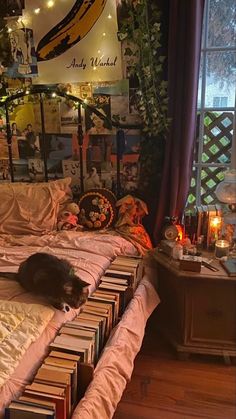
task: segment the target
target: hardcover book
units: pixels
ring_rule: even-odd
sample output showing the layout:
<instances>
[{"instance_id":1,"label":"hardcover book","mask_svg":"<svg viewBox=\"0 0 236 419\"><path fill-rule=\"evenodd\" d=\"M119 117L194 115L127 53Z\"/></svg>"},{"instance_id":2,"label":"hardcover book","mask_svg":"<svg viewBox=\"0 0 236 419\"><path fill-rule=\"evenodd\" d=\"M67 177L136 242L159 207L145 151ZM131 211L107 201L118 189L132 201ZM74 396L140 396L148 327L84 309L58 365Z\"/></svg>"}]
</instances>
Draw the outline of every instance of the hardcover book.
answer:
<instances>
[{"instance_id":1,"label":"hardcover book","mask_svg":"<svg viewBox=\"0 0 236 419\"><path fill-rule=\"evenodd\" d=\"M234 277L236 276L236 258L232 258L225 261L220 261L221 264L229 276Z\"/></svg>"}]
</instances>

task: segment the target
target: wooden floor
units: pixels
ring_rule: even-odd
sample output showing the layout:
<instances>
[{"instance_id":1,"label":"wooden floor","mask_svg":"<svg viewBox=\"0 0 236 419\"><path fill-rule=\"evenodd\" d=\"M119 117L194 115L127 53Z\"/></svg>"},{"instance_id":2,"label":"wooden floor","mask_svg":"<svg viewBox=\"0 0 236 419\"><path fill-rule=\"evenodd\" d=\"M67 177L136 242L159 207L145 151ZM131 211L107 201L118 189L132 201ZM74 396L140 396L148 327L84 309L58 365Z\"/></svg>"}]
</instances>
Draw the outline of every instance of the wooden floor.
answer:
<instances>
[{"instance_id":1,"label":"wooden floor","mask_svg":"<svg viewBox=\"0 0 236 419\"><path fill-rule=\"evenodd\" d=\"M181 361L177 360L175 352L163 339L155 329L155 313L149 319L142 348L136 359L132 378L125 391L113 419L186 419L190 418L225 419L236 419L236 365L225 365L221 358L198 355L192 355L188 361Z\"/></svg>"}]
</instances>

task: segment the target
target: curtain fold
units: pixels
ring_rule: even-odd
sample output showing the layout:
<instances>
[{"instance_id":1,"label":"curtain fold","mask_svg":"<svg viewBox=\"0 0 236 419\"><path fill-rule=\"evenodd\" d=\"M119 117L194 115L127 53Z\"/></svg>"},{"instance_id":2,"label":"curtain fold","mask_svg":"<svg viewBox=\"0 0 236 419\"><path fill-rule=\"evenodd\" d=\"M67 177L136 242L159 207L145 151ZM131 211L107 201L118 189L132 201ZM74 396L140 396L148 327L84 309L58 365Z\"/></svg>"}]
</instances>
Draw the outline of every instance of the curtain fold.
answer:
<instances>
[{"instance_id":1,"label":"curtain fold","mask_svg":"<svg viewBox=\"0 0 236 419\"><path fill-rule=\"evenodd\" d=\"M170 129L166 144L165 153L165 158L160 191L160 196L155 221L154 232L153 236L156 243L160 240L160 232L163 222L164 216L173 216L182 217L188 194L191 178L193 153L195 136L197 112L197 98L201 45L201 40L204 5L204 0L171 0L169 3L169 28L168 53L169 116L172 120Z\"/></svg>"}]
</instances>

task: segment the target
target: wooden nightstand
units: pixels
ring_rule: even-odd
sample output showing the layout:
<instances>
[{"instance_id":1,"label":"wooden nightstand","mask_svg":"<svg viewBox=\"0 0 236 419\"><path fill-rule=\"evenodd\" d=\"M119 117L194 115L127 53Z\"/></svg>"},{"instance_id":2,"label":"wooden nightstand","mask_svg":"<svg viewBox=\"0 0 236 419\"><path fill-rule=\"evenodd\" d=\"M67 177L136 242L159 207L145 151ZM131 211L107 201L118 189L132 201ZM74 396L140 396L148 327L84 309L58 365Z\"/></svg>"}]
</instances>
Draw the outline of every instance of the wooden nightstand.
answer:
<instances>
[{"instance_id":1,"label":"wooden nightstand","mask_svg":"<svg viewBox=\"0 0 236 419\"><path fill-rule=\"evenodd\" d=\"M184 271L179 269L179 262L175 261L164 254L159 252L156 249L151 253L157 264L158 280L158 292L161 299L161 302L157 310L157 317L158 327L168 339L175 347L180 358L186 358L191 353L195 353L219 355L223 356L226 362L230 362L230 357L236 357L236 277L229 277L217 261L213 264L220 270L217 272L213 272L202 266L200 273Z\"/></svg>"}]
</instances>

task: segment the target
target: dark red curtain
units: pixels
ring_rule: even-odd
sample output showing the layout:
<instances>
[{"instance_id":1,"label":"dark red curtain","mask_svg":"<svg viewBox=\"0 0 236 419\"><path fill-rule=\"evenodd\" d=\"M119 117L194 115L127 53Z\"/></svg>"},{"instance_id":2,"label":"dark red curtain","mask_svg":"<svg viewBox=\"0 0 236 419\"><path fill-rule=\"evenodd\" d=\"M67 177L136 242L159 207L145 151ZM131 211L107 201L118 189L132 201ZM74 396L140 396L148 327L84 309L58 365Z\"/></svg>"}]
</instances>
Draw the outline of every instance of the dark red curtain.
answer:
<instances>
[{"instance_id":1,"label":"dark red curtain","mask_svg":"<svg viewBox=\"0 0 236 419\"><path fill-rule=\"evenodd\" d=\"M160 232L163 222L165 216L174 216L181 217L183 213L187 198L191 177L193 152L195 136L197 111L197 95L199 72L202 27L204 4L204 0L169 0L169 24L168 47L168 74L169 96L169 115L172 120L170 129L165 148L165 158L157 211L153 236L156 243L160 240Z\"/></svg>"}]
</instances>

